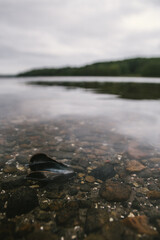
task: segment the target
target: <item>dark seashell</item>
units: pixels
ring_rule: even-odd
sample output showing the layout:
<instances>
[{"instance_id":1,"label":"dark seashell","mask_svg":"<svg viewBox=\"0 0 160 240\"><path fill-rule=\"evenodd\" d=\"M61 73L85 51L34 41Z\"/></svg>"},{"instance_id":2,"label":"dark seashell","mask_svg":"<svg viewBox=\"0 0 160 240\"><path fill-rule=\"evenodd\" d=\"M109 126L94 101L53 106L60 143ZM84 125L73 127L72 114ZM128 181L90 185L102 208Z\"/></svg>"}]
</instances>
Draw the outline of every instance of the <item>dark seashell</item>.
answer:
<instances>
[{"instance_id":1,"label":"dark seashell","mask_svg":"<svg viewBox=\"0 0 160 240\"><path fill-rule=\"evenodd\" d=\"M55 179L66 178L66 179L73 176L74 174L74 173L73 169L62 163L56 161L46 155L47 154L41 153L37 153L39 154L36 154L31 157L29 165L28 165L32 172L29 174L28 174L26 178L28 179L42 181L51 181ZM64 177L65 176L67 177Z\"/></svg>"},{"instance_id":2,"label":"dark seashell","mask_svg":"<svg viewBox=\"0 0 160 240\"><path fill-rule=\"evenodd\" d=\"M74 176L74 172L67 174L57 174L50 172L42 172L34 171L36 172L32 172L26 176L26 179L31 180L40 181L44 182L53 181L57 183L57 182L61 183L59 182L64 182L70 178Z\"/></svg>"},{"instance_id":3,"label":"dark seashell","mask_svg":"<svg viewBox=\"0 0 160 240\"><path fill-rule=\"evenodd\" d=\"M30 161L29 166L32 171L48 171L57 173L61 173L65 174L73 172L73 170L66 165L65 165L62 163L56 161L52 159L45 154L43 153L38 153L40 154L35 154L35 155L31 157Z\"/></svg>"}]
</instances>

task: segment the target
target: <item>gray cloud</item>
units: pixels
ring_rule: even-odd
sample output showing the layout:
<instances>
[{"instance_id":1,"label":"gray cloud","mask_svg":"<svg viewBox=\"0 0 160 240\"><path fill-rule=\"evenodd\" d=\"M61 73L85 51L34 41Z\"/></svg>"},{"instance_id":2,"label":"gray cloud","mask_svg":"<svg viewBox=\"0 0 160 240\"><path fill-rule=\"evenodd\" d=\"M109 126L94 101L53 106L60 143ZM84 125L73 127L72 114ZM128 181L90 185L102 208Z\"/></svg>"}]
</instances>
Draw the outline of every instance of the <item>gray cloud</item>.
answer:
<instances>
[{"instance_id":1,"label":"gray cloud","mask_svg":"<svg viewBox=\"0 0 160 240\"><path fill-rule=\"evenodd\" d=\"M160 56L160 21L159 10L160 4L159 0L137 0L130 2L126 0L86 0L7 0L0 0L0 73L14 73L28 69L47 66L52 67L71 65L81 65L92 62L104 60L121 59L128 57L141 56Z\"/></svg>"}]
</instances>

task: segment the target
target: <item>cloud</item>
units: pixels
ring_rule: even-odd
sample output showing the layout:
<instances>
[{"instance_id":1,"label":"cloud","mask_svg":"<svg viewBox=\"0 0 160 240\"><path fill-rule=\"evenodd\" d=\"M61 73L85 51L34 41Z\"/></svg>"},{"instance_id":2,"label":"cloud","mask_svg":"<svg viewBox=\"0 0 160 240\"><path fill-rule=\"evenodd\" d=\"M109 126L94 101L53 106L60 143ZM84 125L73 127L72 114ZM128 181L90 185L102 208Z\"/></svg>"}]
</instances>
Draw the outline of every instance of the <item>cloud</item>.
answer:
<instances>
[{"instance_id":1,"label":"cloud","mask_svg":"<svg viewBox=\"0 0 160 240\"><path fill-rule=\"evenodd\" d=\"M160 4L159 0L137 0L130 2L126 0L86 0L8 0L0 0L0 48L2 53L0 57L0 73L17 72L36 67L52 66L81 65L92 62L103 60L122 59L122 58L138 56L156 56L160 55L159 41L160 35L160 19L159 12Z\"/></svg>"}]
</instances>

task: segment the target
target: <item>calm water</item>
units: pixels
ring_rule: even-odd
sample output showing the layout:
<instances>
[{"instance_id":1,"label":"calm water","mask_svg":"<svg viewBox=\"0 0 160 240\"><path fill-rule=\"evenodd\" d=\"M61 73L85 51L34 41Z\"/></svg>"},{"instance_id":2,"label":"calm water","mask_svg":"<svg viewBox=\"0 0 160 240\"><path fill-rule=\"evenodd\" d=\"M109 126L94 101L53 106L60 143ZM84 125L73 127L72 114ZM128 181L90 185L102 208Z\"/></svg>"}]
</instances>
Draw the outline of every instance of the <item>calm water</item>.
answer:
<instances>
[{"instance_id":1,"label":"calm water","mask_svg":"<svg viewBox=\"0 0 160 240\"><path fill-rule=\"evenodd\" d=\"M115 133L138 139L143 142L144 141L158 148L160 147L160 78L152 79L153 78L102 77L62 77L40 78L24 78L0 79L0 116L1 128L6 124L22 123L27 122L31 124L37 122L39 123L45 121L65 119L89 119L93 121L95 126L102 129L102 131L108 128ZM44 84L39 84L41 80ZM30 82L34 83L36 84L27 84Z\"/></svg>"}]
</instances>

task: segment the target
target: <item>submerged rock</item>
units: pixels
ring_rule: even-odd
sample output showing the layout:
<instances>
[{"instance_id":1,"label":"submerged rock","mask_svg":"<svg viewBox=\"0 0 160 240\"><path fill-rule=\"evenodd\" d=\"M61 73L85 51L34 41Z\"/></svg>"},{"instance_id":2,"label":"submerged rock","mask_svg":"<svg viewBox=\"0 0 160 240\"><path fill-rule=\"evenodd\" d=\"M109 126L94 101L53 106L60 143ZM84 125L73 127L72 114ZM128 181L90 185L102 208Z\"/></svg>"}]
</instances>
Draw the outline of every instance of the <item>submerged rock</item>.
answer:
<instances>
[{"instance_id":1,"label":"submerged rock","mask_svg":"<svg viewBox=\"0 0 160 240\"><path fill-rule=\"evenodd\" d=\"M109 217L108 212L103 209L99 209L91 208L89 209L88 209L86 218L85 227L85 231L87 234L90 233L98 231L98 230L104 226L104 224L108 223L109 221Z\"/></svg>"},{"instance_id":2,"label":"submerged rock","mask_svg":"<svg viewBox=\"0 0 160 240\"><path fill-rule=\"evenodd\" d=\"M135 159L140 159L148 156L150 152L150 148L149 150L147 149L143 146L143 150L142 151L142 146L137 142L134 141L130 142L130 143L128 147L128 152L129 156L130 156Z\"/></svg>"},{"instance_id":3,"label":"submerged rock","mask_svg":"<svg viewBox=\"0 0 160 240\"><path fill-rule=\"evenodd\" d=\"M94 177L103 181L105 181L107 179L114 177L116 173L114 169L114 168L113 164L110 164L108 163L95 169L91 171L90 175Z\"/></svg>"},{"instance_id":4,"label":"submerged rock","mask_svg":"<svg viewBox=\"0 0 160 240\"><path fill-rule=\"evenodd\" d=\"M93 176L89 176L89 175L85 177L85 180L90 183L91 183L95 182L95 178Z\"/></svg>"},{"instance_id":5,"label":"submerged rock","mask_svg":"<svg viewBox=\"0 0 160 240\"><path fill-rule=\"evenodd\" d=\"M154 200L159 199L160 199L160 191L150 191L148 192L147 193L147 197Z\"/></svg>"},{"instance_id":6,"label":"submerged rock","mask_svg":"<svg viewBox=\"0 0 160 240\"><path fill-rule=\"evenodd\" d=\"M12 165L14 166L7 164L6 164L3 170L5 174L6 173L10 173L9 174L17 172L17 170L16 166Z\"/></svg>"},{"instance_id":7,"label":"submerged rock","mask_svg":"<svg viewBox=\"0 0 160 240\"><path fill-rule=\"evenodd\" d=\"M154 229L148 224L148 219L145 215L141 215L143 216L129 217L125 218L122 222L127 226L131 228L141 234L154 235L152 236L157 235L158 235L158 232Z\"/></svg>"},{"instance_id":8,"label":"submerged rock","mask_svg":"<svg viewBox=\"0 0 160 240\"><path fill-rule=\"evenodd\" d=\"M131 187L125 184L116 182L115 182L110 181L105 184L103 184L99 192L100 196L108 201L125 201L129 199L131 192Z\"/></svg>"},{"instance_id":9,"label":"submerged rock","mask_svg":"<svg viewBox=\"0 0 160 240\"><path fill-rule=\"evenodd\" d=\"M138 161L136 160L130 160L132 161L128 161L126 165L126 170L130 172L139 172L145 169L147 167L145 166Z\"/></svg>"},{"instance_id":10,"label":"submerged rock","mask_svg":"<svg viewBox=\"0 0 160 240\"><path fill-rule=\"evenodd\" d=\"M22 189L15 191L11 196L8 201L7 206L6 213L7 217L11 218L17 216L15 215L19 215L24 214L29 212L33 209L39 205L38 200L38 198L36 193L34 190L26 188L22 188Z\"/></svg>"}]
</instances>

